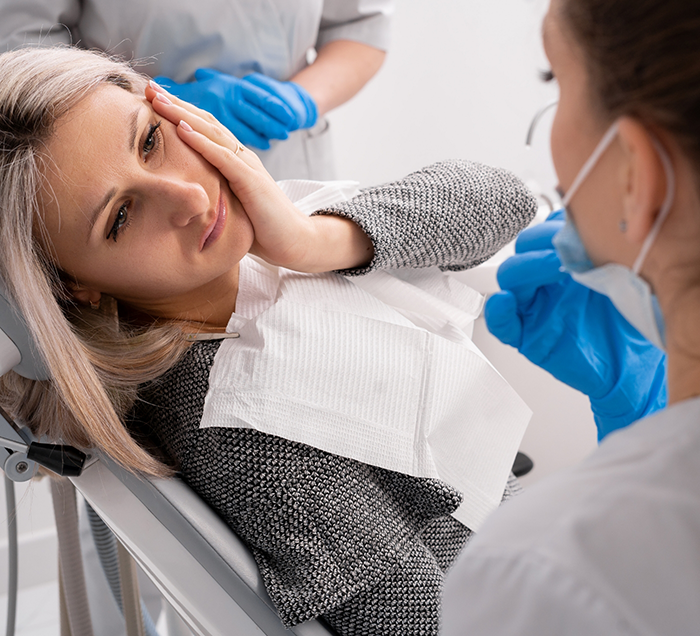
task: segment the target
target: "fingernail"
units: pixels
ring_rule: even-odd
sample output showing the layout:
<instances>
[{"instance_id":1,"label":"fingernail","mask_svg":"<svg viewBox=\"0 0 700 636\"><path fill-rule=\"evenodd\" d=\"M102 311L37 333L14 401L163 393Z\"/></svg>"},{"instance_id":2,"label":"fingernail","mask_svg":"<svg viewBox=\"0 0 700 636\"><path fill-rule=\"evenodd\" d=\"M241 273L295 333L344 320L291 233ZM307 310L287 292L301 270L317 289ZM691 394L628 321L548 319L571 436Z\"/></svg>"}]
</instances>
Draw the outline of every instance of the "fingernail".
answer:
<instances>
[{"instance_id":1,"label":"fingernail","mask_svg":"<svg viewBox=\"0 0 700 636\"><path fill-rule=\"evenodd\" d=\"M149 82L150 87L157 92L162 94L166 91L157 83L152 79Z\"/></svg>"},{"instance_id":2,"label":"fingernail","mask_svg":"<svg viewBox=\"0 0 700 636\"><path fill-rule=\"evenodd\" d=\"M194 130L193 129L186 121L182 120L180 120L179 125L186 131L191 132Z\"/></svg>"},{"instance_id":3,"label":"fingernail","mask_svg":"<svg viewBox=\"0 0 700 636\"><path fill-rule=\"evenodd\" d=\"M172 102L163 94L162 93L158 93L155 98L156 99L168 105L172 105Z\"/></svg>"}]
</instances>

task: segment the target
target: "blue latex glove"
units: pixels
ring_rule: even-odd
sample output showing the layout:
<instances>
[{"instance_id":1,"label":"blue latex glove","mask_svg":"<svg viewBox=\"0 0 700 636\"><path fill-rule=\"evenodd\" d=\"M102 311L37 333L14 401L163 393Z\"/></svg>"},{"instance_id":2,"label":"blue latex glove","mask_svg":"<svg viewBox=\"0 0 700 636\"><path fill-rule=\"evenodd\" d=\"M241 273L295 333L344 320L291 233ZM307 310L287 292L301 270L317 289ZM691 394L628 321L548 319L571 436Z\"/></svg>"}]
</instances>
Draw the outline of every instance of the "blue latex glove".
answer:
<instances>
[{"instance_id":1,"label":"blue latex glove","mask_svg":"<svg viewBox=\"0 0 700 636\"><path fill-rule=\"evenodd\" d=\"M265 150L270 148L269 139L286 139L290 130L297 120L295 113L278 97L248 81L210 69L198 69L195 73L195 81L181 84L162 76L153 79L174 95L211 113L236 136L239 141L245 145Z\"/></svg>"},{"instance_id":2,"label":"blue latex glove","mask_svg":"<svg viewBox=\"0 0 700 636\"><path fill-rule=\"evenodd\" d=\"M294 122L288 127L289 131L311 127L316 124L318 117L317 107L315 101L303 87L293 82L283 82L259 73L253 73L244 77L244 80L259 88L267 91L282 101L290 109L294 116Z\"/></svg>"},{"instance_id":3,"label":"blue latex glove","mask_svg":"<svg viewBox=\"0 0 700 636\"><path fill-rule=\"evenodd\" d=\"M624 319L608 298L574 281L569 274L560 271L560 262L550 240L564 224L563 213L554 213L543 223L523 231L516 240L516 255L505 261L498 269L498 281L502 290L489 298L485 307L485 317L489 331L503 342L515 347L530 360L561 381L589 396L598 431L598 439L602 440L606 435L664 407L667 399L665 354L650 343Z\"/></svg>"}]
</instances>

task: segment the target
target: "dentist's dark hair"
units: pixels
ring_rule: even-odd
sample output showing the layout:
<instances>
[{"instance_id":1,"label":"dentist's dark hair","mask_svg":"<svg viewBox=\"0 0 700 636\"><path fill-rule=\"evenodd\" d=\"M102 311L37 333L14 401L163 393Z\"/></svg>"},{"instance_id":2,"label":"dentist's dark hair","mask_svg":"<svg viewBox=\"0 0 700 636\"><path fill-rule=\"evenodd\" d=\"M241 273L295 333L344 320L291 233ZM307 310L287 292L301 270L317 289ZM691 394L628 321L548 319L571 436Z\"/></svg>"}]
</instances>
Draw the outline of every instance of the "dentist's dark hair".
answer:
<instances>
[{"instance_id":1,"label":"dentist's dark hair","mask_svg":"<svg viewBox=\"0 0 700 636\"><path fill-rule=\"evenodd\" d=\"M561 0L558 4L563 24L583 52L594 97L604 116L612 120L622 115L632 116L651 126L658 126L672 133L692 161L700 168L700 0Z\"/></svg>"}]
</instances>

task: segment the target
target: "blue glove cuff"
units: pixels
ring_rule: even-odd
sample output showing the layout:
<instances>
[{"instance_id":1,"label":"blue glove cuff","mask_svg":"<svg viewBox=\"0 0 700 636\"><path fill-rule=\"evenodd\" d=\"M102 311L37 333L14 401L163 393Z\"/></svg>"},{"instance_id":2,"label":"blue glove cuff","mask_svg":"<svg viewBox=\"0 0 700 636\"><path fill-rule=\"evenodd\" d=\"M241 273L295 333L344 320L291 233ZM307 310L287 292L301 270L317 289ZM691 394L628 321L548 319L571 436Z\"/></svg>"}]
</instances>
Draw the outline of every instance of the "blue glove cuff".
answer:
<instances>
[{"instance_id":1,"label":"blue glove cuff","mask_svg":"<svg viewBox=\"0 0 700 636\"><path fill-rule=\"evenodd\" d=\"M288 83L294 87L303 103L306 110L306 116L305 121L300 123L300 128L309 128L314 126L318 120L318 111L316 103L309 93L301 86L293 82Z\"/></svg>"},{"instance_id":2,"label":"blue glove cuff","mask_svg":"<svg viewBox=\"0 0 700 636\"><path fill-rule=\"evenodd\" d=\"M615 414L608 408L612 405L606 403L606 398L596 399L590 399L591 405L598 431L598 442L602 441L607 435L617 429L626 427L633 423L666 407L667 403L666 368L666 356L659 350L657 366L650 385L643 394L647 398L636 409L628 402L630 408L623 413ZM640 391L645 390L640 387Z\"/></svg>"}]
</instances>

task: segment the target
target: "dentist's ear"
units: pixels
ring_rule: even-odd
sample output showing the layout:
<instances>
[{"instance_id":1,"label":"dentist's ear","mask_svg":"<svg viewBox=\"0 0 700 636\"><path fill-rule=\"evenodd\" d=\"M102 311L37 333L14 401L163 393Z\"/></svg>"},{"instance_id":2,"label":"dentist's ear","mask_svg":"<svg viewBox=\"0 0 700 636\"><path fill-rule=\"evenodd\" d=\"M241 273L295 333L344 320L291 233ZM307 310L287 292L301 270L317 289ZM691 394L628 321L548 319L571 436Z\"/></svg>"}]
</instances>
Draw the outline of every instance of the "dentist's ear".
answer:
<instances>
[{"instance_id":1,"label":"dentist's ear","mask_svg":"<svg viewBox=\"0 0 700 636\"><path fill-rule=\"evenodd\" d=\"M637 120L630 117L621 117L618 126L618 136L625 160L622 176L624 190L622 227L626 228L625 233L628 240L635 244L641 244L648 235L661 208L666 194L667 180L661 159L655 144L655 137Z\"/></svg>"}]
</instances>

